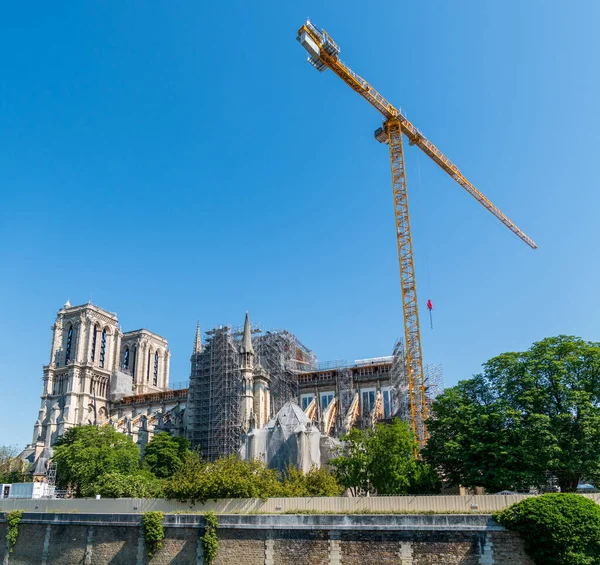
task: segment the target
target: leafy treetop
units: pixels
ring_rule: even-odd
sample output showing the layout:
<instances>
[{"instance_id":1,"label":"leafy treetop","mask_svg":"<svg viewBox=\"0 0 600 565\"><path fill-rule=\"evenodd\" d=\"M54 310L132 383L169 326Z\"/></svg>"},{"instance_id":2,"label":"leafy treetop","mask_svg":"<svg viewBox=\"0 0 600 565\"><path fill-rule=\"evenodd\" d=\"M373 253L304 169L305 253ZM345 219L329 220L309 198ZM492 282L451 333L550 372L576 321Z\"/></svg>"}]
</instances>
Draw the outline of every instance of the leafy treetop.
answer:
<instances>
[{"instance_id":1,"label":"leafy treetop","mask_svg":"<svg viewBox=\"0 0 600 565\"><path fill-rule=\"evenodd\" d=\"M30 481L31 479L27 472L27 466L26 462L19 458L19 451L17 446L0 446L0 483L14 483Z\"/></svg>"},{"instance_id":2,"label":"leafy treetop","mask_svg":"<svg viewBox=\"0 0 600 565\"><path fill-rule=\"evenodd\" d=\"M280 489L277 473L258 461L243 461L234 455L219 459L212 463L204 461L198 452L190 452L186 456L183 466L175 472L172 478L165 483L165 494L167 498L194 503L198 501L205 503L209 499L232 498L268 498L277 495Z\"/></svg>"},{"instance_id":3,"label":"leafy treetop","mask_svg":"<svg viewBox=\"0 0 600 565\"><path fill-rule=\"evenodd\" d=\"M345 437L341 455L331 461L337 480L343 487L347 488L355 495L374 493L381 495L391 495L439 492L441 485L435 473L423 462L415 459L416 444L407 424L399 419L395 419L391 424L378 424L371 430L352 429Z\"/></svg>"},{"instance_id":4,"label":"leafy treetop","mask_svg":"<svg viewBox=\"0 0 600 565\"><path fill-rule=\"evenodd\" d=\"M162 481L153 475L150 471L141 470L131 474L124 474L117 472L111 472L103 474L94 483L82 485L81 490L81 495L85 497L92 497L98 494L107 498L161 498L164 496L163 492Z\"/></svg>"},{"instance_id":5,"label":"leafy treetop","mask_svg":"<svg viewBox=\"0 0 600 565\"><path fill-rule=\"evenodd\" d=\"M267 498L281 496L334 496L340 494L341 489L333 476L324 469L313 468L306 475L293 467L288 467L283 477L275 470L267 468L265 464L257 460L249 461L240 460L236 455L219 459L212 463L204 461L197 452L191 452L186 455L184 464L165 484L164 491L167 498L194 503L198 501L204 502L210 499L231 498Z\"/></svg>"},{"instance_id":6,"label":"leafy treetop","mask_svg":"<svg viewBox=\"0 0 600 565\"><path fill-rule=\"evenodd\" d=\"M557 477L562 492L574 491L580 479L595 480L600 477L600 344L562 335L537 342L526 352L501 354L484 364L484 372L445 391L433 404L433 415L429 422L430 437L424 452L425 457L450 483L468 486L483 486L491 491L506 489L524 489L545 484L549 475Z\"/></svg>"},{"instance_id":7,"label":"leafy treetop","mask_svg":"<svg viewBox=\"0 0 600 565\"><path fill-rule=\"evenodd\" d=\"M70 428L55 444L54 457L57 467L57 485L61 488L72 487L78 496L82 495L82 490L97 481L101 475L109 473L118 473L122 475L127 475L136 472L139 466L139 450L130 437L120 433L109 426L99 428L91 425Z\"/></svg>"},{"instance_id":8,"label":"leafy treetop","mask_svg":"<svg viewBox=\"0 0 600 565\"><path fill-rule=\"evenodd\" d=\"M154 475L160 478L166 478L170 477L181 467L186 456L189 451L190 444L188 440L182 437L173 437L167 432L160 432L154 436L150 442L145 446L144 455L144 463Z\"/></svg>"}]
</instances>

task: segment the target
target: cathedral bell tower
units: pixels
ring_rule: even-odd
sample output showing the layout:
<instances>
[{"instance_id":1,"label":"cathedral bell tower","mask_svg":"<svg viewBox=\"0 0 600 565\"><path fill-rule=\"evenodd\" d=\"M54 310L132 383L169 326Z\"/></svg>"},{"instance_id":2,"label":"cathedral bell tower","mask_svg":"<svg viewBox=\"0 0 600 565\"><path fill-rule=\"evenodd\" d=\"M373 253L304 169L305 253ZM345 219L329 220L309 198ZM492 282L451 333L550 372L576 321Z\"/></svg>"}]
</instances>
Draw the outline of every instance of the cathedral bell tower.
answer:
<instances>
[{"instance_id":1,"label":"cathedral bell tower","mask_svg":"<svg viewBox=\"0 0 600 565\"><path fill-rule=\"evenodd\" d=\"M32 445L35 449L36 460L44 448L50 448L59 436L71 427L84 424L101 424L108 419L109 380L117 367L122 334L116 315L89 303L79 306L72 306L68 300L59 312L52 328L53 332L50 361L43 368L43 379L44 385L38 419L35 425Z\"/></svg>"}]
</instances>

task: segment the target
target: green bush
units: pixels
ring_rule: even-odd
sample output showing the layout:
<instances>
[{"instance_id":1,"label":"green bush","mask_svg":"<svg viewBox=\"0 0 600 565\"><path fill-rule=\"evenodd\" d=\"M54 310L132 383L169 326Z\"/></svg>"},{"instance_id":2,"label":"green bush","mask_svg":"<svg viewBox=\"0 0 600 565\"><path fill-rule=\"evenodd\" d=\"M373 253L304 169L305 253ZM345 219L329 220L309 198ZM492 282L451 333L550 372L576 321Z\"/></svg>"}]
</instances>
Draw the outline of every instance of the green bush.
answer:
<instances>
[{"instance_id":1,"label":"green bush","mask_svg":"<svg viewBox=\"0 0 600 565\"><path fill-rule=\"evenodd\" d=\"M341 495L343 489L338 483L335 477L326 469L313 466L309 472L305 474L294 466L290 464L286 469L283 475L283 482L281 492L277 496L292 497L311 497L316 496L321 497Z\"/></svg>"},{"instance_id":2,"label":"green bush","mask_svg":"<svg viewBox=\"0 0 600 565\"><path fill-rule=\"evenodd\" d=\"M577 494L547 494L521 501L494 515L494 518L506 528L520 533L524 539L526 550L538 565L595 565L600 563L600 507L595 502Z\"/></svg>"},{"instance_id":3,"label":"green bush","mask_svg":"<svg viewBox=\"0 0 600 565\"><path fill-rule=\"evenodd\" d=\"M197 452L189 452L185 458L183 466L176 471L172 478L164 482L164 493L167 498L192 503L199 501L203 503L210 499L237 498L259 498L264 499L275 497L337 496L341 494L342 488L331 473L325 469L313 467L306 475L291 464L282 475L273 469L268 469L263 462L257 460L245 461L234 455L218 459L212 463L204 461Z\"/></svg>"},{"instance_id":4,"label":"green bush","mask_svg":"<svg viewBox=\"0 0 600 565\"><path fill-rule=\"evenodd\" d=\"M142 519L142 524L145 544L148 550L148 555L151 557L162 548L162 542L164 538L163 513L157 511L145 512Z\"/></svg>"},{"instance_id":5,"label":"green bush","mask_svg":"<svg viewBox=\"0 0 600 565\"><path fill-rule=\"evenodd\" d=\"M170 499L193 503L199 501L203 503L210 499L237 498L266 498L277 496L281 493L282 486L278 479L278 474L273 470L267 468L261 461L243 461L234 455L218 459L212 463L205 462L197 452L192 452L187 455L183 466L177 470L171 479L165 482L165 496Z\"/></svg>"},{"instance_id":6,"label":"green bush","mask_svg":"<svg viewBox=\"0 0 600 565\"><path fill-rule=\"evenodd\" d=\"M88 497L92 497L99 493L102 497L113 498L159 498L163 497L162 481L154 476L148 471L138 471L137 473L129 475L124 475L117 472L106 473L101 476L93 483L81 489L82 495Z\"/></svg>"},{"instance_id":7,"label":"green bush","mask_svg":"<svg viewBox=\"0 0 600 565\"><path fill-rule=\"evenodd\" d=\"M19 526L21 519L22 515L22 511L16 510L11 512L6 515L7 524L7 528L6 539L8 544L9 552L12 552L17 540L19 532Z\"/></svg>"},{"instance_id":8,"label":"green bush","mask_svg":"<svg viewBox=\"0 0 600 565\"><path fill-rule=\"evenodd\" d=\"M213 512L208 512L205 516L205 534L201 538L204 561L209 565L213 563L218 550L218 539L216 533L216 529L218 526L218 522L217 518Z\"/></svg>"}]
</instances>

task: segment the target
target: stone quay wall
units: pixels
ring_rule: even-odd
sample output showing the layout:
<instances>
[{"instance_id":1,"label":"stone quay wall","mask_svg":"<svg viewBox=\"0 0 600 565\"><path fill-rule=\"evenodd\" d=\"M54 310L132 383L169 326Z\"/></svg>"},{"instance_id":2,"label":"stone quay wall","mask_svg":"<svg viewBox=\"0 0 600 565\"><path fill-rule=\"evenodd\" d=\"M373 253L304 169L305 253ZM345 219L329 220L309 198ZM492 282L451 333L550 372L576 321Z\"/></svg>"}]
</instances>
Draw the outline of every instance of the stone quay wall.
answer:
<instances>
[{"instance_id":1,"label":"stone quay wall","mask_svg":"<svg viewBox=\"0 0 600 565\"><path fill-rule=\"evenodd\" d=\"M489 515L285 515L220 515L217 532L219 547L215 565L509 565L534 565L525 553L522 540L493 521ZM0 518L0 564L5 565L146 565L204 565L200 536L204 534L204 517L197 514L180 514L164 515L165 537L162 549L149 559L141 526L142 514L80 514L24 513L19 528L18 540L11 554L6 546L6 522L3 514Z\"/></svg>"}]
</instances>

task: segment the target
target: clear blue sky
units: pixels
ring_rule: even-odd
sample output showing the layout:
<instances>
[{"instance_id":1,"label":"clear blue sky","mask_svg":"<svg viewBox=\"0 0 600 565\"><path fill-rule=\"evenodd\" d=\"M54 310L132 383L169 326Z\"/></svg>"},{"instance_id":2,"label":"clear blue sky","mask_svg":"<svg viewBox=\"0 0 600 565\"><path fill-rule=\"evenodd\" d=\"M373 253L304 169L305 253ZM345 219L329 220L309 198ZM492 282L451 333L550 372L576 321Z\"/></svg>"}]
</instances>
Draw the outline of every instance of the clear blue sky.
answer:
<instances>
[{"instance_id":1,"label":"clear blue sky","mask_svg":"<svg viewBox=\"0 0 600 565\"><path fill-rule=\"evenodd\" d=\"M124 331L145 327L168 338L172 352L171 380L186 380L197 318L204 328L223 323L242 324L245 310L266 328L289 328L322 359L353 359L390 354L395 339L403 332L387 149L372 138L379 114L330 72L319 74L305 62L305 53L294 37L307 15L339 42L342 59L406 112L409 118L456 163L466 176L540 245L534 253L414 148L405 149L421 311L429 297L435 303L433 332L423 319L424 360L443 364L447 386L478 371L483 361L504 351L525 349L535 340L562 332L600 341L597 248L600 233L598 183L600 4L594 1L416 2L343 0L326 2L179 2L14 3L5 5L0 26L0 263L0 445L31 442L55 315L68 297L74 305L90 301L117 313Z\"/></svg>"}]
</instances>

